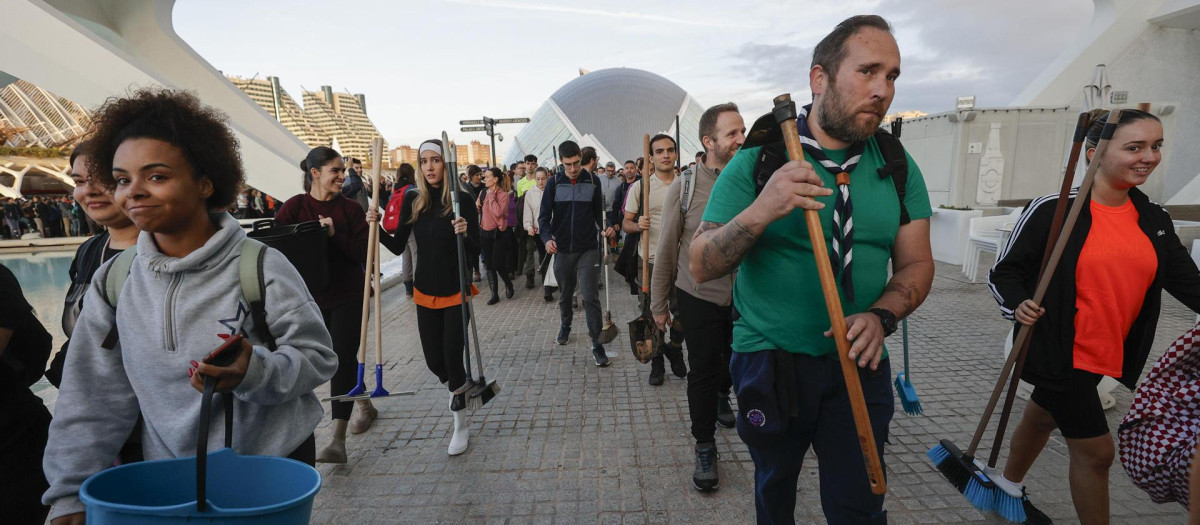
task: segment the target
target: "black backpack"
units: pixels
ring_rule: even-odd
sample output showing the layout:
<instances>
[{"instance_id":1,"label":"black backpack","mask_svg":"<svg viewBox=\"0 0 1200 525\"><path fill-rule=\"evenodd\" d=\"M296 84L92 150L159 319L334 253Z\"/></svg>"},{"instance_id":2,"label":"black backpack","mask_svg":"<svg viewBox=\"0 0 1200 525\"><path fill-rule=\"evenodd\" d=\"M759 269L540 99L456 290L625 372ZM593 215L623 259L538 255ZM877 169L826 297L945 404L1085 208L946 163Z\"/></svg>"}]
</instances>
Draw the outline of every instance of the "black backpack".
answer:
<instances>
[{"instance_id":1,"label":"black backpack","mask_svg":"<svg viewBox=\"0 0 1200 525\"><path fill-rule=\"evenodd\" d=\"M762 191L772 174L787 162L786 147L783 141L782 131L773 114L769 113L756 120L752 128L747 134L742 149L761 146L754 168L755 191L757 196ZM885 164L877 170L881 178L890 177L894 184L900 204L900 225L911 222L905 203L908 166L904 148L899 139L900 128L897 121L893 126L893 134L881 128L874 134Z\"/></svg>"}]
</instances>

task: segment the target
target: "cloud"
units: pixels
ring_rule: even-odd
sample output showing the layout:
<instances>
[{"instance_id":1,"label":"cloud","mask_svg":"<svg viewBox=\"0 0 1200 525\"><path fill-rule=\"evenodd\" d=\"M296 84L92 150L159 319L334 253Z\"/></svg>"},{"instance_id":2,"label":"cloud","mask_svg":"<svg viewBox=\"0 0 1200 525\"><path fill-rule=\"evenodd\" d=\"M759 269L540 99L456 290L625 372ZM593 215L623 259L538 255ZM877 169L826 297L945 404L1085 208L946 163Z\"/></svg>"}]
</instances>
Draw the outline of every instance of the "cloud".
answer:
<instances>
[{"instance_id":1,"label":"cloud","mask_svg":"<svg viewBox=\"0 0 1200 525\"><path fill-rule=\"evenodd\" d=\"M1090 2L1083 0L1048 2L1040 0L1013 0L1009 2L966 2L951 0L922 1L884 0L869 11L885 16L893 26L902 53L902 73L891 111L916 109L928 112L939 112L951 109L957 96L975 95L980 106L1005 106L1054 59L1091 20ZM766 89L781 91L807 89L812 49L827 30L796 42L780 44L744 43L729 53L732 70ZM842 12L838 16L824 22L830 29L848 13Z\"/></svg>"},{"instance_id":2,"label":"cloud","mask_svg":"<svg viewBox=\"0 0 1200 525\"><path fill-rule=\"evenodd\" d=\"M447 0L454 3L483 7L559 13L592 17L599 17L612 18L630 21L653 22L702 27L730 29L753 29L760 26L731 23L727 21L711 20L699 20L627 11L614 11L599 9L555 5L543 3L519 2L504 0Z\"/></svg>"}]
</instances>

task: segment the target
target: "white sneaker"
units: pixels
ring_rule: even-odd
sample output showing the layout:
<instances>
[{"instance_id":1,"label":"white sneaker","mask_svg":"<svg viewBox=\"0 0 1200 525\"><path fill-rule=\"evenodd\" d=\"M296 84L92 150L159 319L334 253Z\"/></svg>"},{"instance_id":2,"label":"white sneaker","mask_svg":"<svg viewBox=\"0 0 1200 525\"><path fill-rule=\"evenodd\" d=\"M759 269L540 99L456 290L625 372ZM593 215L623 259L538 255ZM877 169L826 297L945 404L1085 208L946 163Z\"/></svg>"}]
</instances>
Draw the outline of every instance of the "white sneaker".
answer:
<instances>
[{"instance_id":1,"label":"white sneaker","mask_svg":"<svg viewBox=\"0 0 1200 525\"><path fill-rule=\"evenodd\" d=\"M453 434L447 450L449 456L456 456L465 452L468 447L469 431L468 429L469 425L467 417L463 410L452 412L454 424Z\"/></svg>"}]
</instances>

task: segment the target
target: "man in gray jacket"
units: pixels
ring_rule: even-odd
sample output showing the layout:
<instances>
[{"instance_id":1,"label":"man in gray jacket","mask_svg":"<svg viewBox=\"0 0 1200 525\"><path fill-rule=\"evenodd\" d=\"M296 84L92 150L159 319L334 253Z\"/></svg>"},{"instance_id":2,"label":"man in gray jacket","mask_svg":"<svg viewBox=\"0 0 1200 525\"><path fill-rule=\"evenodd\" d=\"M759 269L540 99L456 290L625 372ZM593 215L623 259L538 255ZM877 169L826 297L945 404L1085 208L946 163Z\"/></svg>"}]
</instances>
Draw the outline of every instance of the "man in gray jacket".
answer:
<instances>
[{"instance_id":1,"label":"man in gray jacket","mask_svg":"<svg viewBox=\"0 0 1200 525\"><path fill-rule=\"evenodd\" d=\"M729 371L733 324L731 309L733 274L701 284L696 282L689 269L689 249L691 240L699 226L710 194L720 172L744 142L746 128L735 103L724 103L704 111L699 124L700 139L706 151L702 161L676 179L668 188L663 206L661 230L651 281L651 310L660 329L665 330L671 321L667 298L674 286L680 317L686 329L684 333L690 368L687 391L692 433L695 440L696 465L693 477L694 488L701 491L712 491L718 488L717 452L715 446L715 423L731 429L736 422L728 398L731 386Z\"/></svg>"}]
</instances>

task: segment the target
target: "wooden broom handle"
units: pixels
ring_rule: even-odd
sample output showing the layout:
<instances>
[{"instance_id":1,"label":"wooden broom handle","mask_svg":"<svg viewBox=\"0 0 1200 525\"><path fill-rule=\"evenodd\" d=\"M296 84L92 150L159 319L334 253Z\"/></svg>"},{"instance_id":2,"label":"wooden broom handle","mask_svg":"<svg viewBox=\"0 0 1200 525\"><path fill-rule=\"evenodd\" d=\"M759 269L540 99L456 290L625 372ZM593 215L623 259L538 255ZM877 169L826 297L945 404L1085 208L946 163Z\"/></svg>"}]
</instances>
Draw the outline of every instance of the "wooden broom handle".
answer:
<instances>
[{"instance_id":1,"label":"wooden broom handle","mask_svg":"<svg viewBox=\"0 0 1200 525\"><path fill-rule=\"evenodd\" d=\"M644 139L643 176L641 183L642 196L640 208L643 216L649 217L649 180L653 173L653 169L651 165L650 134L645 134ZM648 230L641 232L642 258L642 292L647 294L649 290L647 277L649 273L648 250L649 252L649 235Z\"/></svg>"},{"instance_id":2,"label":"wooden broom handle","mask_svg":"<svg viewBox=\"0 0 1200 525\"><path fill-rule=\"evenodd\" d=\"M1100 163L1094 162L1089 165L1084 178L1079 187L1077 195L1064 222L1052 252L1038 282L1032 301L1040 306L1079 215L1089 192ZM973 457L976 451L996 406L1005 381L1009 376L1020 353L1014 350L1024 347L1032 332L1033 325L1021 325L1013 345L1014 349L1005 361L992 393L966 454ZM1109 115L1096 148L1095 158L1101 158L1105 152L1121 115L1121 110L1114 110Z\"/></svg>"},{"instance_id":3,"label":"wooden broom handle","mask_svg":"<svg viewBox=\"0 0 1200 525\"><path fill-rule=\"evenodd\" d=\"M804 214L811 243L818 268L818 272L848 394L861 450L866 467L868 480L872 493L879 495L886 494L887 490L883 468L874 437L859 376L857 364L849 357L850 345L847 336L847 327L827 248L818 210L806 209ZM795 119L790 117L780 123L789 159L803 159L804 155ZM788 93L775 97L774 102L777 109L782 105L793 104Z\"/></svg>"},{"instance_id":4,"label":"wooden broom handle","mask_svg":"<svg viewBox=\"0 0 1200 525\"><path fill-rule=\"evenodd\" d=\"M375 293L373 294L375 315L374 322L376 358L376 365L382 364L381 303L379 231L378 221L370 221L368 225L370 232L374 234L374 240L369 240L370 250L373 254L368 261L368 265ZM381 137L375 137L372 142L371 154L372 166L372 194L370 206L378 212L379 195L382 183L382 157L383 141Z\"/></svg>"}]
</instances>

